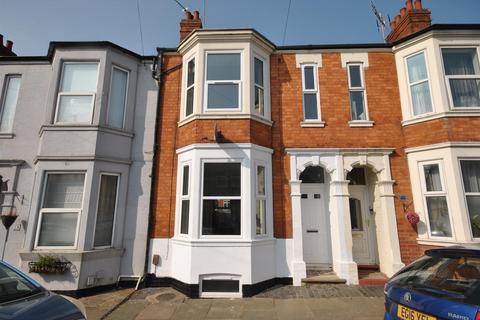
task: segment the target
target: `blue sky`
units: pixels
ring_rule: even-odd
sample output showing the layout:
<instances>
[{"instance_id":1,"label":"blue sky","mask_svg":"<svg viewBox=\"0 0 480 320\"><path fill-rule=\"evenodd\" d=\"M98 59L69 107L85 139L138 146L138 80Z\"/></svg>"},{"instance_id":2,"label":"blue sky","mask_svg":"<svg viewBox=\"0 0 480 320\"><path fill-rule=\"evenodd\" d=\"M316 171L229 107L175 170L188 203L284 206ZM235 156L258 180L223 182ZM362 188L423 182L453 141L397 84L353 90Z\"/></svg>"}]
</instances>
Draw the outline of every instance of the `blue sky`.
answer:
<instances>
[{"instance_id":1,"label":"blue sky","mask_svg":"<svg viewBox=\"0 0 480 320\"><path fill-rule=\"evenodd\" d=\"M0 0L0 32L6 38L14 41L14 51L21 55L45 55L50 41L86 41L107 40L141 54L142 50L139 29L136 0ZM291 0L291 7L285 42L286 45L299 44L366 43L382 41L377 29L370 5L370 0ZM206 28L232 28L253 27L279 46L283 44L283 33L289 0L179 0L192 11L198 8ZM178 43L178 29L183 13L173 0L139 0L143 33L144 51L146 55L155 54L155 47L176 47ZM423 6L431 9L433 23L480 23L480 0L423 0ZM374 0L377 7L386 17L387 13L393 18L406 2L402 0Z\"/></svg>"}]
</instances>

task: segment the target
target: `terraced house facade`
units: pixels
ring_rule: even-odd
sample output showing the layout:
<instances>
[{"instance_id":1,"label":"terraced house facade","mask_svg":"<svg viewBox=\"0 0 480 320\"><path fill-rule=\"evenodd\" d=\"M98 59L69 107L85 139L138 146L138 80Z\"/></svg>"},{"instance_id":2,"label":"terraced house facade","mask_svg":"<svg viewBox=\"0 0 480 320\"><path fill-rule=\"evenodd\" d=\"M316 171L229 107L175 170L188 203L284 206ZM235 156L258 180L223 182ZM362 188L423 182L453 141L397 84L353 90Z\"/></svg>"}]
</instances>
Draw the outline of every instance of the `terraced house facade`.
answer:
<instances>
[{"instance_id":1,"label":"terraced house facade","mask_svg":"<svg viewBox=\"0 0 480 320\"><path fill-rule=\"evenodd\" d=\"M5 187L2 208L20 213L9 232L5 259L28 271L28 262L35 262L39 255L57 255L72 263L68 273L37 277L54 289L76 290L112 284L123 276L146 276L148 285L170 285L193 297L250 296L276 283L300 285L309 270L330 270L349 284L359 284L358 269L376 267L388 277L432 246L480 245L480 137L477 129L480 115L480 25L431 25L430 13L419 0L408 0L393 22L386 43L332 45L278 46L253 29L203 29L199 13L186 12L180 24L180 45L176 48L159 48L156 56L142 57L110 43L54 43L47 58L0 57L3 88L0 119L10 130L0 132L0 171ZM32 108L32 99L38 102L35 130L23 126L21 113ZM131 105L124 102L126 85L129 99L137 98ZM21 89L34 74L30 90ZM63 219L49 219L54 213ZM99 224L106 232L97 232ZM73 123L61 124L63 118Z\"/></svg>"}]
</instances>

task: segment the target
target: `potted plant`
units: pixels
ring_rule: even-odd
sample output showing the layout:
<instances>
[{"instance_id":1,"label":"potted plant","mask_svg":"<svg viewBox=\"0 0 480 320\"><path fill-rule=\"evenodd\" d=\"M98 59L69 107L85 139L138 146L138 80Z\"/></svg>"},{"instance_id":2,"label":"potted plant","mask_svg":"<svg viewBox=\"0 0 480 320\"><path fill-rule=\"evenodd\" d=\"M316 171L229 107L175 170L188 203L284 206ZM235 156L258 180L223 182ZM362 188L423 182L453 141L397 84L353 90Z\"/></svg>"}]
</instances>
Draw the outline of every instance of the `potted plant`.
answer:
<instances>
[{"instance_id":1,"label":"potted plant","mask_svg":"<svg viewBox=\"0 0 480 320\"><path fill-rule=\"evenodd\" d=\"M71 263L67 261L63 261L57 257L45 255L39 255L38 260L29 262L29 272L34 273L52 274L53 273L65 273L70 267Z\"/></svg>"}]
</instances>

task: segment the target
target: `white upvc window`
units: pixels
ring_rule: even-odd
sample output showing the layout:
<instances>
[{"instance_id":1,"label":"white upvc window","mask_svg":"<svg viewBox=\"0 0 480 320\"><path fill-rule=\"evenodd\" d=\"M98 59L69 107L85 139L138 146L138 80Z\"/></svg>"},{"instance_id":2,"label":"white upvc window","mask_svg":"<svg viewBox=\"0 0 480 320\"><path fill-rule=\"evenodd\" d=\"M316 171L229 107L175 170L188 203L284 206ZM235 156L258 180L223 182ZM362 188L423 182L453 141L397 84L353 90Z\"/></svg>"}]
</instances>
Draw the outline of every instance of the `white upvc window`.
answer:
<instances>
[{"instance_id":1,"label":"white upvc window","mask_svg":"<svg viewBox=\"0 0 480 320\"><path fill-rule=\"evenodd\" d=\"M77 245L79 219L81 214L83 201L85 178L85 174L76 172L60 173L50 172L45 175L41 208L39 214L35 243L35 248L52 248L75 249Z\"/></svg>"},{"instance_id":2,"label":"white upvc window","mask_svg":"<svg viewBox=\"0 0 480 320\"><path fill-rule=\"evenodd\" d=\"M100 173L100 180L97 206L94 236L94 248L104 248L111 247L113 242L114 230L116 213L117 209L118 195L120 175L112 173Z\"/></svg>"},{"instance_id":3,"label":"white upvc window","mask_svg":"<svg viewBox=\"0 0 480 320\"><path fill-rule=\"evenodd\" d=\"M465 198L467 207L467 211L469 216L470 226L473 238L478 239L480 238L480 159L463 159L465 160L460 160L460 164L463 182Z\"/></svg>"},{"instance_id":4,"label":"white upvc window","mask_svg":"<svg viewBox=\"0 0 480 320\"><path fill-rule=\"evenodd\" d=\"M55 116L55 123L62 124L80 123L85 124L91 124L93 116L93 108L97 89L98 75L98 63L92 62L65 62L62 67L62 71L57 101Z\"/></svg>"},{"instance_id":5,"label":"white upvc window","mask_svg":"<svg viewBox=\"0 0 480 320\"><path fill-rule=\"evenodd\" d=\"M445 187L443 175L443 166L441 161L433 161L431 162L425 162L420 164L420 170L423 196L424 200L424 206L426 214L427 224L429 235L433 238L453 238L453 231L447 196L447 192Z\"/></svg>"},{"instance_id":6,"label":"white upvc window","mask_svg":"<svg viewBox=\"0 0 480 320\"><path fill-rule=\"evenodd\" d=\"M241 192L241 163L232 161L222 162L212 162L208 161L203 163L202 178L203 176L202 201L202 223L201 232L202 236L241 236L241 201L242 197Z\"/></svg>"},{"instance_id":7,"label":"white upvc window","mask_svg":"<svg viewBox=\"0 0 480 320\"><path fill-rule=\"evenodd\" d=\"M264 164L260 165L256 165L256 189L255 187L256 213L255 217L256 223L256 235L264 235L267 233L266 226L267 197L266 196L266 168Z\"/></svg>"},{"instance_id":8,"label":"white upvc window","mask_svg":"<svg viewBox=\"0 0 480 320\"><path fill-rule=\"evenodd\" d=\"M241 52L223 52L206 52L205 107L206 111L237 111L241 109L241 86L242 82L241 71Z\"/></svg>"},{"instance_id":9,"label":"white upvc window","mask_svg":"<svg viewBox=\"0 0 480 320\"><path fill-rule=\"evenodd\" d=\"M265 79L265 70L264 66L265 62L262 58L258 57L254 57L254 112L262 116L265 116L265 89L264 85Z\"/></svg>"},{"instance_id":10,"label":"white upvc window","mask_svg":"<svg viewBox=\"0 0 480 320\"><path fill-rule=\"evenodd\" d=\"M181 187L180 204L180 222L179 233L185 235L189 235L190 203L190 165L185 163L182 167Z\"/></svg>"},{"instance_id":11,"label":"white upvc window","mask_svg":"<svg viewBox=\"0 0 480 320\"><path fill-rule=\"evenodd\" d=\"M116 66L112 66L112 70L110 88L109 97L109 101L107 119L107 126L119 129L123 129L125 124L125 117L127 100L129 79L129 72L126 70Z\"/></svg>"},{"instance_id":12,"label":"white upvc window","mask_svg":"<svg viewBox=\"0 0 480 320\"><path fill-rule=\"evenodd\" d=\"M418 116L430 113L433 111L432 101L427 66L424 52L422 51L406 58L406 63L407 69L409 90L413 116Z\"/></svg>"},{"instance_id":13,"label":"white upvc window","mask_svg":"<svg viewBox=\"0 0 480 320\"><path fill-rule=\"evenodd\" d=\"M13 123L17 102L19 93L21 76L19 75L7 75L5 78L4 87L2 97L2 102L0 106L0 132L4 133L8 133L12 132L13 127Z\"/></svg>"},{"instance_id":14,"label":"white upvc window","mask_svg":"<svg viewBox=\"0 0 480 320\"><path fill-rule=\"evenodd\" d=\"M347 63L350 102L351 120L354 121L364 121L368 120L368 112L364 80L363 63Z\"/></svg>"},{"instance_id":15,"label":"white upvc window","mask_svg":"<svg viewBox=\"0 0 480 320\"><path fill-rule=\"evenodd\" d=\"M454 108L480 108L480 67L479 56L477 47L468 47L464 48L442 48L442 55L445 75L451 106Z\"/></svg>"},{"instance_id":16,"label":"white upvc window","mask_svg":"<svg viewBox=\"0 0 480 320\"><path fill-rule=\"evenodd\" d=\"M185 117L187 117L193 114L194 104L195 77L195 58L191 58L187 63L186 74L186 79L185 102Z\"/></svg>"},{"instance_id":17,"label":"white upvc window","mask_svg":"<svg viewBox=\"0 0 480 320\"><path fill-rule=\"evenodd\" d=\"M320 102L318 86L318 79L317 64L303 64L301 69L302 71L302 93L303 105L304 121L321 121L320 112Z\"/></svg>"}]
</instances>

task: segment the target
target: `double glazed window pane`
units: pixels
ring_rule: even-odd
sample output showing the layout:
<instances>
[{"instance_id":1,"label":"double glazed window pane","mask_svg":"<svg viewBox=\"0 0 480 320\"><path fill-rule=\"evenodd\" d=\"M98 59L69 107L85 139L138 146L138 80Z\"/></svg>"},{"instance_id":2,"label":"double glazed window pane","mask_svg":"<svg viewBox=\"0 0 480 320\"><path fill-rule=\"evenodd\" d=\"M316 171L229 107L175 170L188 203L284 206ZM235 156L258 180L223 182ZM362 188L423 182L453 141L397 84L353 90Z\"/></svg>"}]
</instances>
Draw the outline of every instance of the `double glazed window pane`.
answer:
<instances>
[{"instance_id":1,"label":"double glazed window pane","mask_svg":"<svg viewBox=\"0 0 480 320\"><path fill-rule=\"evenodd\" d=\"M61 95L60 97L58 114L57 115L57 122L63 122L67 123L78 122L90 122L91 120L92 101L93 97L92 95Z\"/></svg>"},{"instance_id":2,"label":"double glazed window pane","mask_svg":"<svg viewBox=\"0 0 480 320\"><path fill-rule=\"evenodd\" d=\"M121 70L117 68L113 68L112 76L112 80L109 104L108 115L108 125L115 128L123 128L125 108L126 102L127 90L128 76L128 72Z\"/></svg>"},{"instance_id":3,"label":"double glazed window pane","mask_svg":"<svg viewBox=\"0 0 480 320\"><path fill-rule=\"evenodd\" d=\"M204 168L204 196L240 196L240 163L205 163Z\"/></svg>"},{"instance_id":4,"label":"double glazed window pane","mask_svg":"<svg viewBox=\"0 0 480 320\"><path fill-rule=\"evenodd\" d=\"M428 80L427 81L416 84L410 86L412 100L413 110L414 115L420 115L426 113L432 112L432 108L431 99Z\"/></svg>"},{"instance_id":5,"label":"double glazed window pane","mask_svg":"<svg viewBox=\"0 0 480 320\"><path fill-rule=\"evenodd\" d=\"M426 189L426 191L430 192L431 191L442 191L442 187L440 175L439 166L438 164L433 164L431 165L425 165L423 166L424 170Z\"/></svg>"},{"instance_id":6,"label":"double glazed window pane","mask_svg":"<svg viewBox=\"0 0 480 320\"><path fill-rule=\"evenodd\" d=\"M314 67L312 66L306 66L308 67L304 67L304 89L307 90L315 90L315 82Z\"/></svg>"},{"instance_id":7,"label":"double glazed window pane","mask_svg":"<svg viewBox=\"0 0 480 320\"><path fill-rule=\"evenodd\" d=\"M257 58L254 58L254 75L255 87L254 85L255 95L254 97L255 99L254 103L255 107L255 112L262 115L264 114L264 92L263 85L264 87L263 70L263 61Z\"/></svg>"},{"instance_id":8,"label":"double glazed window pane","mask_svg":"<svg viewBox=\"0 0 480 320\"><path fill-rule=\"evenodd\" d=\"M430 225L430 231L432 236L439 237L451 237L452 233L450 224L448 208L446 198L445 196L440 196L430 197L430 196L426 198L429 219Z\"/></svg>"},{"instance_id":9,"label":"double glazed window pane","mask_svg":"<svg viewBox=\"0 0 480 320\"><path fill-rule=\"evenodd\" d=\"M349 204L351 221L351 229L354 231L362 231L363 229L362 215L361 208L361 204L360 200L354 198L350 198L349 200Z\"/></svg>"},{"instance_id":10,"label":"double glazed window pane","mask_svg":"<svg viewBox=\"0 0 480 320\"><path fill-rule=\"evenodd\" d=\"M469 216L472 233L474 238L480 238L480 160L461 160L461 165L464 188L466 195L467 204Z\"/></svg>"},{"instance_id":11,"label":"double glazed window pane","mask_svg":"<svg viewBox=\"0 0 480 320\"><path fill-rule=\"evenodd\" d=\"M475 48L458 48L453 49L442 49L443 59L446 76L453 75L480 75L480 70L477 52Z\"/></svg>"},{"instance_id":12,"label":"double glazed window pane","mask_svg":"<svg viewBox=\"0 0 480 320\"><path fill-rule=\"evenodd\" d=\"M102 175L101 178L99 198L95 232L94 247L109 246L111 245L112 235L114 224L114 220L116 205L118 176L110 175Z\"/></svg>"},{"instance_id":13,"label":"double glazed window pane","mask_svg":"<svg viewBox=\"0 0 480 320\"><path fill-rule=\"evenodd\" d=\"M38 246L73 246L75 242L78 213L50 213L44 212L42 216L38 241Z\"/></svg>"},{"instance_id":14,"label":"double glazed window pane","mask_svg":"<svg viewBox=\"0 0 480 320\"><path fill-rule=\"evenodd\" d=\"M96 63L79 63L81 64L66 63L64 65L62 78L61 91L64 92L96 92L97 84L97 69L98 67Z\"/></svg>"},{"instance_id":15,"label":"double glazed window pane","mask_svg":"<svg viewBox=\"0 0 480 320\"><path fill-rule=\"evenodd\" d=\"M480 75L478 79L449 79L450 84L450 88L453 101L453 105L456 107L480 107Z\"/></svg>"},{"instance_id":16,"label":"double glazed window pane","mask_svg":"<svg viewBox=\"0 0 480 320\"><path fill-rule=\"evenodd\" d=\"M350 88L363 88L361 76L361 71L360 66L356 65L352 65L354 66L349 66L350 80Z\"/></svg>"},{"instance_id":17,"label":"double glazed window pane","mask_svg":"<svg viewBox=\"0 0 480 320\"><path fill-rule=\"evenodd\" d=\"M45 195L45 199L43 203L43 208L81 208L82 204L84 183L84 174L49 174L47 180Z\"/></svg>"},{"instance_id":18,"label":"double glazed window pane","mask_svg":"<svg viewBox=\"0 0 480 320\"><path fill-rule=\"evenodd\" d=\"M235 109L239 107L239 91L240 71L240 54L207 54L207 83L208 88L207 109Z\"/></svg>"},{"instance_id":19,"label":"double glazed window pane","mask_svg":"<svg viewBox=\"0 0 480 320\"><path fill-rule=\"evenodd\" d=\"M207 54L207 80L240 80L240 54Z\"/></svg>"},{"instance_id":20,"label":"double glazed window pane","mask_svg":"<svg viewBox=\"0 0 480 320\"><path fill-rule=\"evenodd\" d=\"M317 93L306 93L303 95L304 109L304 114L305 120L314 120L318 119L317 97Z\"/></svg>"},{"instance_id":21,"label":"double glazed window pane","mask_svg":"<svg viewBox=\"0 0 480 320\"><path fill-rule=\"evenodd\" d=\"M20 86L20 76L9 76L5 78L6 83L5 88L3 95L3 101L0 107L0 132L12 132L13 122L14 116L17 103Z\"/></svg>"},{"instance_id":22,"label":"double glazed window pane","mask_svg":"<svg viewBox=\"0 0 480 320\"><path fill-rule=\"evenodd\" d=\"M351 110L352 120L366 120L366 116L364 102L364 91L352 91L350 92L350 96Z\"/></svg>"},{"instance_id":23,"label":"double glazed window pane","mask_svg":"<svg viewBox=\"0 0 480 320\"><path fill-rule=\"evenodd\" d=\"M208 84L208 109L235 109L239 107L239 85L235 83L216 83L214 84Z\"/></svg>"},{"instance_id":24,"label":"double glazed window pane","mask_svg":"<svg viewBox=\"0 0 480 320\"><path fill-rule=\"evenodd\" d=\"M424 53L423 52L418 54L407 59L408 74L409 78L409 83L411 84L420 81L428 79L428 76L425 61Z\"/></svg>"},{"instance_id":25,"label":"double glazed window pane","mask_svg":"<svg viewBox=\"0 0 480 320\"><path fill-rule=\"evenodd\" d=\"M241 200L211 199L209 200L203 200L203 208L202 235L240 235L241 215Z\"/></svg>"},{"instance_id":26,"label":"double glazed window pane","mask_svg":"<svg viewBox=\"0 0 480 320\"><path fill-rule=\"evenodd\" d=\"M186 101L186 114L184 115L188 116L192 114L193 112L194 87L195 69L195 60L193 59L188 62L187 71L187 80Z\"/></svg>"},{"instance_id":27,"label":"double glazed window pane","mask_svg":"<svg viewBox=\"0 0 480 320\"><path fill-rule=\"evenodd\" d=\"M182 200L181 203L181 210L180 233L183 234L188 234L189 224L189 209L190 205L189 200Z\"/></svg>"},{"instance_id":28,"label":"double glazed window pane","mask_svg":"<svg viewBox=\"0 0 480 320\"><path fill-rule=\"evenodd\" d=\"M258 199L257 201L256 199L256 233L257 235L261 235L266 233L266 200L262 199Z\"/></svg>"},{"instance_id":29,"label":"double glazed window pane","mask_svg":"<svg viewBox=\"0 0 480 320\"><path fill-rule=\"evenodd\" d=\"M263 87L264 86L263 73L263 61L257 58L254 58L254 70L255 84L256 84Z\"/></svg>"}]
</instances>

